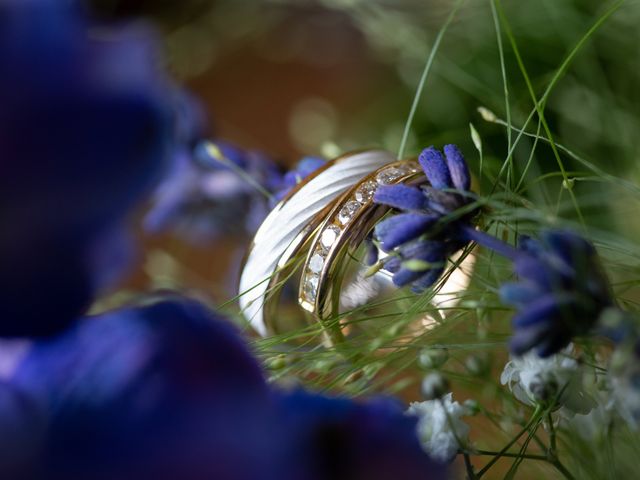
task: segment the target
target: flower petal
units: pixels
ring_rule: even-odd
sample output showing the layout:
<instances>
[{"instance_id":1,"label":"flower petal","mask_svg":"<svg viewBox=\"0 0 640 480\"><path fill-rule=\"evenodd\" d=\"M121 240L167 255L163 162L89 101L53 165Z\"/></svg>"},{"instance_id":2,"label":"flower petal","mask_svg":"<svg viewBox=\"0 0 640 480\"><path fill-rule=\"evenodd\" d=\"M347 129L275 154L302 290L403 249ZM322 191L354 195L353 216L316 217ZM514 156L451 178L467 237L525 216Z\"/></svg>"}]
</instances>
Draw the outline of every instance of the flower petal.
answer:
<instances>
[{"instance_id":1,"label":"flower petal","mask_svg":"<svg viewBox=\"0 0 640 480\"><path fill-rule=\"evenodd\" d=\"M556 253L564 259L567 263L572 264L572 260L578 258L587 258L596 253L595 249L587 240L572 232L565 230L548 230L541 233L542 240Z\"/></svg>"},{"instance_id":2,"label":"flower petal","mask_svg":"<svg viewBox=\"0 0 640 480\"><path fill-rule=\"evenodd\" d=\"M548 246L550 251L549 260L553 262L557 269L563 273L565 277L579 280L587 282L593 278L598 286L603 283L599 281L602 276L599 273L600 269L596 254L595 248L588 241L572 232L564 230L550 230L542 232L541 236L543 241ZM607 296L606 280L605 279L604 295Z\"/></svg>"},{"instance_id":3,"label":"flower petal","mask_svg":"<svg viewBox=\"0 0 640 480\"><path fill-rule=\"evenodd\" d=\"M422 152L419 156L419 161L429 181L434 188L439 189L451 188L453 185L450 173L444 158L440 151L431 146L422 151Z\"/></svg>"},{"instance_id":4,"label":"flower petal","mask_svg":"<svg viewBox=\"0 0 640 480\"><path fill-rule=\"evenodd\" d=\"M535 350L539 357L544 358L548 357L555 353L556 353L569 344L571 340L571 335L566 331L558 331L550 335L548 335L537 345Z\"/></svg>"},{"instance_id":5,"label":"flower petal","mask_svg":"<svg viewBox=\"0 0 640 480\"><path fill-rule=\"evenodd\" d=\"M440 268L442 264L446 261L445 248L441 242L427 241L417 241L402 247L401 254L403 262L400 268L393 278L394 285L402 286L417 280L427 272L435 268ZM436 265L432 268L418 269L405 267L406 263L412 260L416 260Z\"/></svg>"},{"instance_id":6,"label":"flower petal","mask_svg":"<svg viewBox=\"0 0 640 480\"><path fill-rule=\"evenodd\" d=\"M365 265L372 266L378 261L379 255L378 247L370 240L366 242Z\"/></svg>"},{"instance_id":7,"label":"flower petal","mask_svg":"<svg viewBox=\"0 0 640 480\"><path fill-rule=\"evenodd\" d=\"M535 324L546 324L551 320L555 318L559 311L559 305L558 298L552 294L548 294L530 303L516 315L512 318L512 324L515 328L522 327L528 327Z\"/></svg>"},{"instance_id":8,"label":"flower petal","mask_svg":"<svg viewBox=\"0 0 640 480\"><path fill-rule=\"evenodd\" d=\"M384 185L379 187L374 195L374 202L405 210L420 210L426 207L426 200L422 192L419 188L405 185Z\"/></svg>"},{"instance_id":9,"label":"flower petal","mask_svg":"<svg viewBox=\"0 0 640 480\"><path fill-rule=\"evenodd\" d=\"M533 282L522 282L518 283L506 283L500 287L500 298L503 303L518 306L532 302L542 294L542 292Z\"/></svg>"},{"instance_id":10,"label":"flower petal","mask_svg":"<svg viewBox=\"0 0 640 480\"><path fill-rule=\"evenodd\" d=\"M538 258L528 255L523 255L515 259L513 268L515 273L522 279L525 279L536 284L541 288L545 290L551 290L555 287L560 288L560 283L552 267L551 268Z\"/></svg>"},{"instance_id":11,"label":"flower petal","mask_svg":"<svg viewBox=\"0 0 640 480\"><path fill-rule=\"evenodd\" d=\"M439 190L427 185L420 187L426 197L426 208L438 213L445 215L459 208L464 205L463 198L454 193Z\"/></svg>"},{"instance_id":12,"label":"flower petal","mask_svg":"<svg viewBox=\"0 0 640 480\"><path fill-rule=\"evenodd\" d=\"M427 231L439 218L437 215L429 215L413 213L393 215L379 223L375 228L375 234L380 241L384 251L389 251L400 245L418 237Z\"/></svg>"},{"instance_id":13,"label":"flower petal","mask_svg":"<svg viewBox=\"0 0 640 480\"><path fill-rule=\"evenodd\" d=\"M395 256L389 256L384 259L384 269L389 272L394 273L398 272L401 267L401 259L397 256L393 255Z\"/></svg>"},{"instance_id":14,"label":"flower petal","mask_svg":"<svg viewBox=\"0 0 640 480\"><path fill-rule=\"evenodd\" d=\"M444 267L440 267L438 268L434 268L430 270L424 275L414 282L412 284L411 291L415 293L421 293L425 290L432 286L440 277L444 271Z\"/></svg>"},{"instance_id":15,"label":"flower petal","mask_svg":"<svg viewBox=\"0 0 640 480\"><path fill-rule=\"evenodd\" d=\"M301 177L305 178L323 166L327 163L325 159L318 157L307 156L300 160L296 166L296 170Z\"/></svg>"},{"instance_id":16,"label":"flower petal","mask_svg":"<svg viewBox=\"0 0 640 480\"><path fill-rule=\"evenodd\" d=\"M537 240L532 238L527 235L520 235L518 238L518 249L531 254L537 255L543 252L543 247L541 243Z\"/></svg>"},{"instance_id":17,"label":"flower petal","mask_svg":"<svg viewBox=\"0 0 640 480\"><path fill-rule=\"evenodd\" d=\"M456 145L450 144L444 146L444 152L447 164L453 184L458 190L468 191L470 189L471 179L467 164L461 152Z\"/></svg>"},{"instance_id":18,"label":"flower petal","mask_svg":"<svg viewBox=\"0 0 640 480\"><path fill-rule=\"evenodd\" d=\"M546 325L535 325L530 327L517 330L516 332L509 342L509 347L512 354L519 356L527 352L542 340L548 333L548 329Z\"/></svg>"}]
</instances>

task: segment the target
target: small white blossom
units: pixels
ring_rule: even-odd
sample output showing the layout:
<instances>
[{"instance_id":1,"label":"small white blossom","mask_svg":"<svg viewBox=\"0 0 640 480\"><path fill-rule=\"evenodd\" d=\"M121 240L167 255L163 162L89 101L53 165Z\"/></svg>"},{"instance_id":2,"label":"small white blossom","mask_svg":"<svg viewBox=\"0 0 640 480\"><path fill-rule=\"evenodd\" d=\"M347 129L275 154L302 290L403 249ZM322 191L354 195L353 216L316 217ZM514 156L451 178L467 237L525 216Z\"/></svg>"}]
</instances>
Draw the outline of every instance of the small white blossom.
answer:
<instances>
[{"instance_id":1,"label":"small white blossom","mask_svg":"<svg viewBox=\"0 0 640 480\"><path fill-rule=\"evenodd\" d=\"M448 382L439 372L433 372L424 377L421 388L422 393L427 400L433 400L441 397L450 390Z\"/></svg>"},{"instance_id":2,"label":"small white blossom","mask_svg":"<svg viewBox=\"0 0 640 480\"><path fill-rule=\"evenodd\" d=\"M417 362L420 367L427 370L439 368L445 364L449 357L448 349L443 347L430 347L422 350L418 355Z\"/></svg>"},{"instance_id":3,"label":"small white blossom","mask_svg":"<svg viewBox=\"0 0 640 480\"><path fill-rule=\"evenodd\" d=\"M613 407L622 419L632 428L637 429L640 427L640 363L635 355L630 352L616 352L616 357L626 357L621 361L622 365L610 367L609 380ZM615 359L620 361L620 358Z\"/></svg>"},{"instance_id":4,"label":"small white blossom","mask_svg":"<svg viewBox=\"0 0 640 480\"><path fill-rule=\"evenodd\" d=\"M577 414L568 419L567 417L560 419L564 428L569 429L574 432L584 440L592 442L603 437L606 433L606 425L610 422L611 416L610 408L604 403L600 403L587 414Z\"/></svg>"},{"instance_id":5,"label":"small white blossom","mask_svg":"<svg viewBox=\"0 0 640 480\"><path fill-rule=\"evenodd\" d=\"M470 413L467 408L457 402L452 402L452 394L450 393L438 400L432 400L412 403L406 413L418 417L417 431L419 439L424 450L434 459L445 462L453 459L460 447L458 440L468 444L469 426L459 418Z\"/></svg>"},{"instance_id":6,"label":"small white blossom","mask_svg":"<svg viewBox=\"0 0 640 480\"><path fill-rule=\"evenodd\" d=\"M505 366L500 378L502 384L507 385L517 399L523 403L531 405L551 400L560 392L559 404L571 412L586 414L595 406L595 401L584 391L582 381L582 372L577 362L568 356L574 351L571 344L560 353L546 358L540 358L535 352L530 352L520 357L513 357Z\"/></svg>"}]
</instances>

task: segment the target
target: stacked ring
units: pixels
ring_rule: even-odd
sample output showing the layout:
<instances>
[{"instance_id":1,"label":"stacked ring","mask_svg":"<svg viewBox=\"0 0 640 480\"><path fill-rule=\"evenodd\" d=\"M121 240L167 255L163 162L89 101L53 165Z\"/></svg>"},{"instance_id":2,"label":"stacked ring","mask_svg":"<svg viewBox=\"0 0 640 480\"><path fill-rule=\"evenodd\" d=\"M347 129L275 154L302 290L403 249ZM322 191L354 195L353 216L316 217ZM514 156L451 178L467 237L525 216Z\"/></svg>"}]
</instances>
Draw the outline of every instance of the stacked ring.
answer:
<instances>
[{"instance_id":1,"label":"stacked ring","mask_svg":"<svg viewBox=\"0 0 640 480\"><path fill-rule=\"evenodd\" d=\"M416 160L395 160L392 154L378 149L349 153L335 159L302 181L272 210L258 230L246 259L239 284L239 301L243 315L256 332L262 335L285 333L290 328L276 313L280 291L291 275L302 265L298 295L298 305L320 323L327 344L335 344L343 339L344 322L340 319L341 293L348 292L342 286L348 263L345 258L359 249L379 219L389 211L390 207L373 203L373 197L378 186L406 183L423 184L429 182ZM469 280L469 269L473 263L473 256L469 255L452 273L451 278L441 285L441 294L435 295L431 303L439 308L449 308L457 302L457 292L464 289ZM372 280L389 284L390 273L381 269Z\"/></svg>"},{"instance_id":2,"label":"stacked ring","mask_svg":"<svg viewBox=\"0 0 640 480\"><path fill-rule=\"evenodd\" d=\"M277 299L281 284L279 281L287 266L303 248L306 242L322 221L324 211L331 208L332 202L346 190L372 171L394 160L393 154L380 150L369 150L349 153L336 158L297 185L270 213L258 230L246 258L239 285L239 302L244 316L256 332L263 336L272 333L277 333L269 305Z\"/></svg>"},{"instance_id":3,"label":"stacked ring","mask_svg":"<svg viewBox=\"0 0 640 480\"><path fill-rule=\"evenodd\" d=\"M349 250L357 249L379 219L388 211L389 207L373 203L373 197L378 186L419 181L426 182L424 174L418 163L411 161L398 161L380 168L362 179L335 202L312 240L304 266L299 292L299 303L301 307L314 315L317 320L322 321L330 318L338 312L342 275L341 271L345 265L344 259Z\"/></svg>"}]
</instances>

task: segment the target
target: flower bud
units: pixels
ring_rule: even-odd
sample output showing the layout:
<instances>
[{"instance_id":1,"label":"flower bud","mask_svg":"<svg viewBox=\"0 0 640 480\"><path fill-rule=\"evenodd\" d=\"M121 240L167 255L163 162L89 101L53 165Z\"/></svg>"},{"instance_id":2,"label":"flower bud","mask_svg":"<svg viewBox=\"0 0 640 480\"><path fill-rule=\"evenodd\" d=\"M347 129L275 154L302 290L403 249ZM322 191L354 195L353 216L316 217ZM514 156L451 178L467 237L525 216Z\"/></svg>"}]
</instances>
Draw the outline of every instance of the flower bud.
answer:
<instances>
[{"instance_id":1,"label":"flower bud","mask_svg":"<svg viewBox=\"0 0 640 480\"><path fill-rule=\"evenodd\" d=\"M275 356L268 359L266 363L268 369L276 371L284 369L287 365L287 359L285 354L279 354Z\"/></svg>"},{"instance_id":2,"label":"flower bud","mask_svg":"<svg viewBox=\"0 0 640 480\"><path fill-rule=\"evenodd\" d=\"M426 400L432 400L440 398L450 391L449 382L441 374L434 372L425 376L422 382L422 394Z\"/></svg>"},{"instance_id":3,"label":"flower bud","mask_svg":"<svg viewBox=\"0 0 640 480\"><path fill-rule=\"evenodd\" d=\"M480 354L469 355L465 361L465 366L469 373L475 376L485 376L489 371L490 367L489 356L485 353Z\"/></svg>"},{"instance_id":4,"label":"flower bud","mask_svg":"<svg viewBox=\"0 0 640 480\"><path fill-rule=\"evenodd\" d=\"M417 361L419 367L426 370L436 369L444 365L449 358L448 349L443 347L443 348L436 347L434 348L426 348L421 351L418 356Z\"/></svg>"},{"instance_id":5,"label":"flower bud","mask_svg":"<svg viewBox=\"0 0 640 480\"><path fill-rule=\"evenodd\" d=\"M468 413L468 415L475 415L479 413L481 411L479 403L476 400L472 399L468 399L463 402L463 406L467 409Z\"/></svg>"},{"instance_id":6,"label":"flower bud","mask_svg":"<svg viewBox=\"0 0 640 480\"><path fill-rule=\"evenodd\" d=\"M558 392L558 384L555 378L537 373L529 385L529 389L533 397L536 402L545 404L554 399L554 398Z\"/></svg>"}]
</instances>

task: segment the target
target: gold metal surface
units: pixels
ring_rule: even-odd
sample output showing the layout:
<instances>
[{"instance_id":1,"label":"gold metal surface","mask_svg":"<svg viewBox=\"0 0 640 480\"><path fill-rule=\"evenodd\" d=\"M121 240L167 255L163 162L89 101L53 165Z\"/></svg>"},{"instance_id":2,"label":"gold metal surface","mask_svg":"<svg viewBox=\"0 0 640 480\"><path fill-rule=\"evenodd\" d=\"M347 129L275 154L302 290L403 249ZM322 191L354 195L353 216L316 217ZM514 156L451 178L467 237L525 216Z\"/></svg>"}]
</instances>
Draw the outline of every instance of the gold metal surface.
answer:
<instances>
[{"instance_id":1,"label":"gold metal surface","mask_svg":"<svg viewBox=\"0 0 640 480\"><path fill-rule=\"evenodd\" d=\"M364 202L359 202L359 206L348 221L343 224L337 218L349 202L356 202L356 194L363 185L373 183L380 174L391 169L404 169L401 175L384 185L389 185L405 183L426 182L424 174L415 160L402 160L385 166L373 172L351 188L335 202L318 228L309 246L300 284L298 301L301 307L309 312L329 330L332 336L339 336L339 327L338 319L341 284L347 264L346 257L356 251L381 217L389 211L391 207L375 204L371 198ZM309 289L305 288L308 276L314 275L310 268L311 258L321 251L325 251L324 262L322 269L317 276L318 280L315 295L309 296ZM338 226L341 231L329 249L325 248L321 245L323 233L332 226Z\"/></svg>"},{"instance_id":2,"label":"gold metal surface","mask_svg":"<svg viewBox=\"0 0 640 480\"><path fill-rule=\"evenodd\" d=\"M334 200L371 171L393 160L393 154L380 150L361 150L343 155L331 161L298 184L269 214L257 232L245 260L239 284L239 302L246 319L259 334L264 335L276 332L273 320L273 302L278 298L283 279L306 244L306 240L310 237L326 215L326 209L330 209Z\"/></svg>"}]
</instances>

